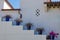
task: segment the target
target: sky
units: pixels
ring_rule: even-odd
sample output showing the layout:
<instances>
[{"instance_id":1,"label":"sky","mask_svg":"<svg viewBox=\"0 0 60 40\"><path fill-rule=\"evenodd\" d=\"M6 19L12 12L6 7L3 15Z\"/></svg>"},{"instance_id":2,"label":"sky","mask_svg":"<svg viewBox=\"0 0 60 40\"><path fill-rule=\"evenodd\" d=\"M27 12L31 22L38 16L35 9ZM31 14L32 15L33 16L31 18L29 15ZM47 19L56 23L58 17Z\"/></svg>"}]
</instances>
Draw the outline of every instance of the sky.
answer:
<instances>
[{"instance_id":1,"label":"sky","mask_svg":"<svg viewBox=\"0 0 60 40\"><path fill-rule=\"evenodd\" d=\"M18 9L16 8L20 8L20 0L8 0L13 7L13 8Z\"/></svg>"},{"instance_id":2,"label":"sky","mask_svg":"<svg viewBox=\"0 0 60 40\"><path fill-rule=\"evenodd\" d=\"M15 9L20 8L20 4L21 0L8 0L10 3ZM60 0L50 0L54 2L56 1L60 1Z\"/></svg>"},{"instance_id":3,"label":"sky","mask_svg":"<svg viewBox=\"0 0 60 40\"><path fill-rule=\"evenodd\" d=\"M60 1L60 0L51 0L55 2L56 1Z\"/></svg>"}]
</instances>

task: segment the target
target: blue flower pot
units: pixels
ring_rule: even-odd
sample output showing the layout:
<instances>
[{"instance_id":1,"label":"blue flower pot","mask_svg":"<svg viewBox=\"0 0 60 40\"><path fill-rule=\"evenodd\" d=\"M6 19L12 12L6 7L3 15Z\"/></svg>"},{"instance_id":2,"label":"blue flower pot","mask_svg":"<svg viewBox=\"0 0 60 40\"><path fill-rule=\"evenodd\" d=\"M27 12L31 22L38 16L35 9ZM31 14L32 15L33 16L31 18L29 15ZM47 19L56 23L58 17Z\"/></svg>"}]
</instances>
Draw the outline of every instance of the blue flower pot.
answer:
<instances>
[{"instance_id":1,"label":"blue flower pot","mask_svg":"<svg viewBox=\"0 0 60 40\"><path fill-rule=\"evenodd\" d=\"M6 17L6 21L9 21L10 18L8 17Z\"/></svg>"},{"instance_id":2,"label":"blue flower pot","mask_svg":"<svg viewBox=\"0 0 60 40\"><path fill-rule=\"evenodd\" d=\"M20 25L20 22L16 22L16 25Z\"/></svg>"}]
</instances>

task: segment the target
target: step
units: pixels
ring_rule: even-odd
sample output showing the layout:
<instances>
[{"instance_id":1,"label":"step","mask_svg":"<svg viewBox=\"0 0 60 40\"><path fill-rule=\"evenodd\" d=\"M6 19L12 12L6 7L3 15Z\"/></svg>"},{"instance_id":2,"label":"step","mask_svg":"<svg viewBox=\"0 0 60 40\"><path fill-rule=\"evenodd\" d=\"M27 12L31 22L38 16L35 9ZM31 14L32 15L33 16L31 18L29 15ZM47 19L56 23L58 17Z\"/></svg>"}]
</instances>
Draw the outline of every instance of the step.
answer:
<instances>
[{"instance_id":1,"label":"step","mask_svg":"<svg viewBox=\"0 0 60 40\"><path fill-rule=\"evenodd\" d=\"M0 21L1 23L1 19L0 17Z\"/></svg>"},{"instance_id":2,"label":"step","mask_svg":"<svg viewBox=\"0 0 60 40\"><path fill-rule=\"evenodd\" d=\"M19 33L23 30L23 26L21 24L20 26L16 26L6 27L6 33L8 34L12 34Z\"/></svg>"},{"instance_id":3,"label":"step","mask_svg":"<svg viewBox=\"0 0 60 40\"><path fill-rule=\"evenodd\" d=\"M34 35L34 40L46 40L46 35Z\"/></svg>"},{"instance_id":4,"label":"step","mask_svg":"<svg viewBox=\"0 0 60 40\"><path fill-rule=\"evenodd\" d=\"M0 33L0 40L5 40L6 38L4 34L1 35Z\"/></svg>"},{"instance_id":5,"label":"step","mask_svg":"<svg viewBox=\"0 0 60 40\"><path fill-rule=\"evenodd\" d=\"M24 36L22 32L22 34L6 34L3 38L3 39L10 40L46 40L46 35L28 35L28 32L26 36L24 33ZM5 38L4 39L4 37L5 37Z\"/></svg>"},{"instance_id":6,"label":"step","mask_svg":"<svg viewBox=\"0 0 60 40\"><path fill-rule=\"evenodd\" d=\"M29 31L31 30L26 31L22 30L21 32L20 30L20 33L9 34L5 34L6 36L6 40L34 40L34 36L33 33L34 35L33 30Z\"/></svg>"},{"instance_id":7,"label":"step","mask_svg":"<svg viewBox=\"0 0 60 40\"><path fill-rule=\"evenodd\" d=\"M24 34L27 35L34 35L34 30L23 30L24 32L23 36Z\"/></svg>"},{"instance_id":8,"label":"step","mask_svg":"<svg viewBox=\"0 0 60 40\"><path fill-rule=\"evenodd\" d=\"M12 21L7 21L9 22L5 21L1 21L1 24L7 26L11 26L12 25Z\"/></svg>"},{"instance_id":9,"label":"step","mask_svg":"<svg viewBox=\"0 0 60 40\"><path fill-rule=\"evenodd\" d=\"M6 34L6 40L34 40L34 35L26 35L14 34Z\"/></svg>"},{"instance_id":10,"label":"step","mask_svg":"<svg viewBox=\"0 0 60 40\"><path fill-rule=\"evenodd\" d=\"M10 29L7 30L6 28L5 34L13 35L11 34L19 35L17 34L22 35L34 35L34 31L33 30L29 31L20 30L20 27L19 29L17 28L11 28L13 29L8 30Z\"/></svg>"},{"instance_id":11,"label":"step","mask_svg":"<svg viewBox=\"0 0 60 40\"><path fill-rule=\"evenodd\" d=\"M8 22L2 21L0 23L0 34L4 34L8 28L8 27L12 27L11 23L12 25L12 22Z\"/></svg>"}]
</instances>

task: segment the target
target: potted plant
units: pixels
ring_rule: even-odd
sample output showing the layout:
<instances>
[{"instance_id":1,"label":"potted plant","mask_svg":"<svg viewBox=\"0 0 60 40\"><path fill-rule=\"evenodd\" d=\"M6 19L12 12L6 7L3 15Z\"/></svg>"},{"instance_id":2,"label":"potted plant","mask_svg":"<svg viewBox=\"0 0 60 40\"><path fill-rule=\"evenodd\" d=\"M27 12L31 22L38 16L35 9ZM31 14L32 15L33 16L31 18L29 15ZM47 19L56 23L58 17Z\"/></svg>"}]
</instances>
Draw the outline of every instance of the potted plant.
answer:
<instances>
[{"instance_id":1,"label":"potted plant","mask_svg":"<svg viewBox=\"0 0 60 40\"><path fill-rule=\"evenodd\" d=\"M51 40L51 36L49 35L47 35L46 38L47 40Z\"/></svg>"},{"instance_id":2,"label":"potted plant","mask_svg":"<svg viewBox=\"0 0 60 40\"><path fill-rule=\"evenodd\" d=\"M10 18L13 18L9 15L7 15L2 18L6 18L6 21L9 21Z\"/></svg>"},{"instance_id":3,"label":"potted plant","mask_svg":"<svg viewBox=\"0 0 60 40\"><path fill-rule=\"evenodd\" d=\"M20 19L16 19L15 22L16 20L16 25L21 25L19 24L23 21Z\"/></svg>"},{"instance_id":4,"label":"potted plant","mask_svg":"<svg viewBox=\"0 0 60 40\"><path fill-rule=\"evenodd\" d=\"M54 40L56 36L56 38L57 38L59 34L60 33L57 33L52 30L49 34L52 38L50 39Z\"/></svg>"},{"instance_id":5,"label":"potted plant","mask_svg":"<svg viewBox=\"0 0 60 40\"><path fill-rule=\"evenodd\" d=\"M30 30L33 25L32 23L26 23L27 30Z\"/></svg>"},{"instance_id":6,"label":"potted plant","mask_svg":"<svg viewBox=\"0 0 60 40\"><path fill-rule=\"evenodd\" d=\"M37 34L42 34L44 30L44 28L36 28L36 31L39 33Z\"/></svg>"}]
</instances>

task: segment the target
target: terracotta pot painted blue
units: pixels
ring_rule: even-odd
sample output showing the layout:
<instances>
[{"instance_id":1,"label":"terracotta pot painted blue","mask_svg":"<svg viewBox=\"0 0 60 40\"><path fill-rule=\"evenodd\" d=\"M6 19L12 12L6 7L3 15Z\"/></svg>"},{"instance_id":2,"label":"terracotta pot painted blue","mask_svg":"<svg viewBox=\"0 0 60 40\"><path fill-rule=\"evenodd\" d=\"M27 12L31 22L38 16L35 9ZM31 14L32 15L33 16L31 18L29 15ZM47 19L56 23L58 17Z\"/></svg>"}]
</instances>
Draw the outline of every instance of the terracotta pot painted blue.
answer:
<instances>
[{"instance_id":1,"label":"terracotta pot painted blue","mask_svg":"<svg viewBox=\"0 0 60 40\"><path fill-rule=\"evenodd\" d=\"M20 22L16 22L16 25L20 25Z\"/></svg>"},{"instance_id":2,"label":"terracotta pot painted blue","mask_svg":"<svg viewBox=\"0 0 60 40\"><path fill-rule=\"evenodd\" d=\"M27 26L27 30L31 30L31 25L29 26Z\"/></svg>"},{"instance_id":3,"label":"terracotta pot painted blue","mask_svg":"<svg viewBox=\"0 0 60 40\"><path fill-rule=\"evenodd\" d=\"M10 18L8 17L6 17L6 21L9 21Z\"/></svg>"}]
</instances>

